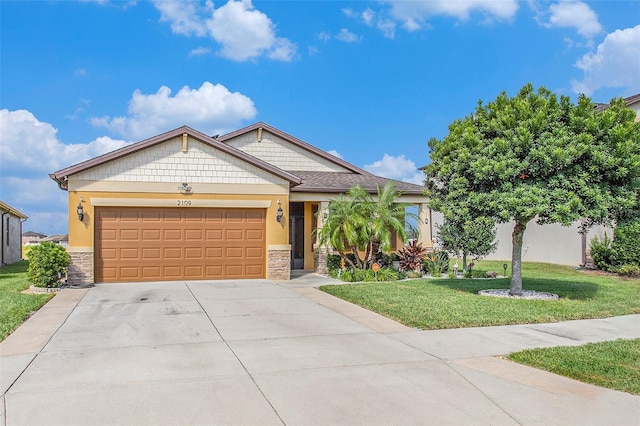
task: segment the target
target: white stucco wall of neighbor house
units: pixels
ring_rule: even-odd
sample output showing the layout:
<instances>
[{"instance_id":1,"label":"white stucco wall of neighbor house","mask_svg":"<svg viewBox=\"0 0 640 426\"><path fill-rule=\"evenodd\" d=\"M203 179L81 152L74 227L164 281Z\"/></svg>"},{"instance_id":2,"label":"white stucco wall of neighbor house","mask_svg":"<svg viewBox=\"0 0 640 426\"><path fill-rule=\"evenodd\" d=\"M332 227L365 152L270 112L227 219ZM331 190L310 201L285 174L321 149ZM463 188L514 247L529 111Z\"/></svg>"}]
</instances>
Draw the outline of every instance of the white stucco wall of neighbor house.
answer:
<instances>
[{"instance_id":1,"label":"white stucco wall of neighbor house","mask_svg":"<svg viewBox=\"0 0 640 426\"><path fill-rule=\"evenodd\" d=\"M567 227L555 224L538 225L532 220L527 226L523 240L522 253L522 260L529 262L541 262L574 266L583 265L583 250L589 251L589 243L594 236L603 237L606 231L611 238L611 230L602 226L596 226L589 230L586 237L586 246L583 245L583 238L579 231L580 221ZM515 222L509 222L497 225L497 235L498 249L484 259L490 260L510 260L512 256L512 233ZM433 233L437 235L437 225L441 224L443 220L442 214L438 212L432 212Z\"/></svg>"}]
</instances>

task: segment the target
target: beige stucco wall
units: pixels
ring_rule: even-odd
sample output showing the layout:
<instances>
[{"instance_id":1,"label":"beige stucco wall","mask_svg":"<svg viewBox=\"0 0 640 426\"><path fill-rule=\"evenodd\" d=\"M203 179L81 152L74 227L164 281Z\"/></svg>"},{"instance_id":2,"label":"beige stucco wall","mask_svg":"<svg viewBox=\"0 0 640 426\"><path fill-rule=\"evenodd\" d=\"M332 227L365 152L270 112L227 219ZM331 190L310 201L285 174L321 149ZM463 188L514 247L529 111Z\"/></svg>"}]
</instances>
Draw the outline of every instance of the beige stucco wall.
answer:
<instances>
[{"instance_id":1,"label":"beige stucco wall","mask_svg":"<svg viewBox=\"0 0 640 426\"><path fill-rule=\"evenodd\" d=\"M226 141L226 143L251 155L261 159L279 168L289 171L345 172L349 171L344 168L328 160L290 143L264 130L262 132L262 136L260 142L258 140L258 129Z\"/></svg>"},{"instance_id":2,"label":"beige stucco wall","mask_svg":"<svg viewBox=\"0 0 640 426\"><path fill-rule=\"evenodd\" d=\"M527 226L523 239L522 260L529 262L541 262L574 266L583 265L583 237L578 233L580 222L575 223L568 227L557 224L538 225L532 220ZM497 235L498 247L496 252L486 257L487 260L510 260L512 256L512 233L515 223L510 222L497 225ZM586 247L588 251L589 243L595 235L602 237L607 230L604 226L598 226L591 229L586 236ZM432 212L433 229L434 235L438 234L435 225L441 224L443 220L441 212Z\"/></svg>"}]
</instances>

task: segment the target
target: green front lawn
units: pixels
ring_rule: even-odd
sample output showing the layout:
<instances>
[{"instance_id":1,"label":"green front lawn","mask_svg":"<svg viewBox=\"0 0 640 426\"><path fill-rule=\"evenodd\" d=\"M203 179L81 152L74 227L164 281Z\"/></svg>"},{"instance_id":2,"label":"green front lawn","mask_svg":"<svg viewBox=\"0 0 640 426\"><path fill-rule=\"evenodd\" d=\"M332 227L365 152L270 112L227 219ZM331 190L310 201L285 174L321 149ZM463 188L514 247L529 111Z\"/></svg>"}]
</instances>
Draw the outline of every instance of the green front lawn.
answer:
<instances>
[{"instance_id":1,"label":"green front lawn","mask_svg":"<svg viewBox=\"0 0 640 426\"><path fill-rule=\"evenodd\" d=\"M29 288L30 284L27 278L27 273L28 261L20 261L6 266L0 267L0 341L4 339L27 319L32 314L53 297L53 294L22 294L21 291Z\"/></svg>"},{"instance_id":2,"label":"green front lawn","mask_svg":"<svg viewBox=\"0 0 640 426\"><path fill-rule=\"evenodd\" d=\"M398 321L408 326L424 329L433 329L552 322L576 319L597 318L640 313L640 280L625 279L615 276L594 274L564 266L536 263L523 263L523 289L556 293L562 298L558 301L518 300L480 296L476 294L479 290L493 288L509 288L509 278L487 279L421 279L392 282L329 286L322 286L321 290ZM492 270L502 274L502 262L490 261L476 262L475 275L482 275L483 271Z\"/></svg>"},{"instance_id":3,"label":"green front lawn","mask_svg":"<svg viewBox=\"0 0 640 426\"><path fill-rule=\"evenodd\" d=\"M628 340L618 340L572 347L559 347L527 350L511 354L508 358L514 361L595 385L640 395L640 339Z\"/></svg>"}]
</instances>

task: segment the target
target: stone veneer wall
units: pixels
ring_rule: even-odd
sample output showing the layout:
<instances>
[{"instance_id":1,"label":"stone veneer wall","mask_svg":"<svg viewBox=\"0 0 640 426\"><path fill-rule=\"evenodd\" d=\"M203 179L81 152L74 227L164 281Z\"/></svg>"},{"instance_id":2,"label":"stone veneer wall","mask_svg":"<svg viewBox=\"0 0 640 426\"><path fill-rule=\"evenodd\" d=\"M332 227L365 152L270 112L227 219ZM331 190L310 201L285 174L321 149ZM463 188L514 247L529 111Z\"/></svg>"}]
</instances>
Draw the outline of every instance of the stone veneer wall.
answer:
<instances>
[{"instance_id":1,"label":"stone veneer wall","mask_svg":"<svg viewBox=\"0 0 640 426\"><path fill-rule=\"evenodd\" d=\"M67 274L67 281L69 285L90 285L94 284L94 252L70 252L70 263Z\"/></svg>"},{"instance_id":2,"label":"stone veneer wall","mask_svg":"<svg viewBox=\"0 0 640 426\"><path fill-rule=\"evenodd\" d=\"M319 274L326 275L328 274L328 270L327 261L328 252L327 248L323 247L321 248L317 248L314 252L314 264L315 272Z\"/></svg>"},{"instance_id":3,"label":"stone veneer wall","mask_svg":"<svg viewBox=\"0 0 640 426\"><path fill-rule=\"evenodd\" d=\"M268 261L267 278L274 280L290 280L290 276L291 254L290 250L268 250Z\"/></svg>"}]
</instances>

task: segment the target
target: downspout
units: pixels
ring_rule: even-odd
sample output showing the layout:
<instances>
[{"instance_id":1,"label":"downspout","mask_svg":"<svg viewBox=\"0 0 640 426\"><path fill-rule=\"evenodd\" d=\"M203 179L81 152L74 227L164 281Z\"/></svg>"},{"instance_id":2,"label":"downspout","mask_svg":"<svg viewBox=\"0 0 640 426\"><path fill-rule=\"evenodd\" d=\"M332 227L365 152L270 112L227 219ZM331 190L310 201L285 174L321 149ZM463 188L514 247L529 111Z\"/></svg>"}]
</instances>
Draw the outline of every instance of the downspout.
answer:
<instances>
[{"instance_id":1,"label":"downspout","mask_svg":"<svg viewBox=\"0 0 640 426\"><path fill-rule=\"evenodd\" d=\"M25 259L22 259L22 252L23 254L22 245L23 225L23 223L27 221L28 219L28 218L26 219L20 219L20 242L21 242L20 246L21 256L20 255L22 261L23 260Z\"/></svg>"},{"instance_id":2,"label":"downspout","mask_svg":"<svg viewBox=\"0 0 640 426\"><path fill-rule=\"evenodd\" d=\"M5 261L5 228L4 230L5 224L5 215L9 214L10 212L11 211L6 211L4 212L3 212L0 220L1 224L0 229L1 235L0 240L2 245L1 250L2 248L1 264L2 266L6 265Z\"/></svg>"}]
</instances>

